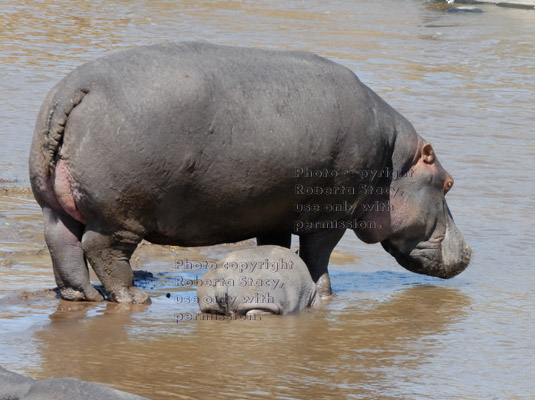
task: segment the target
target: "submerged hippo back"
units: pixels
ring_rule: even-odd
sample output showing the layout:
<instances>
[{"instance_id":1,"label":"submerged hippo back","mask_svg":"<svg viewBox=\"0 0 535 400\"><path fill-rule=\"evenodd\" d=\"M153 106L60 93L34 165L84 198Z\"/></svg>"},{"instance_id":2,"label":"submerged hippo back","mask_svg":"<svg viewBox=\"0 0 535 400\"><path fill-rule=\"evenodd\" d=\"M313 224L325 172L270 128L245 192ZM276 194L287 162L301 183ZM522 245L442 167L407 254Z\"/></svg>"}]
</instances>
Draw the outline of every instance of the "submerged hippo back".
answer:
<instances>
[{"instance_id":1,"label":"submerged hippo back","mask_svg":"<svg viewBox=\"0 0 535 400\"><path fill-rule=\"evenodd\" d=\"M296 312L317 302L316 287L305 264L297 254L290 250L282 247L269 245L232 252L219 263L216 268L209 270L199 282L197 292L200 307L203 312L226 314L234 313L243 314L254 311L262 311L277 314L284 314Z\"/></svg>"}]
</instances>

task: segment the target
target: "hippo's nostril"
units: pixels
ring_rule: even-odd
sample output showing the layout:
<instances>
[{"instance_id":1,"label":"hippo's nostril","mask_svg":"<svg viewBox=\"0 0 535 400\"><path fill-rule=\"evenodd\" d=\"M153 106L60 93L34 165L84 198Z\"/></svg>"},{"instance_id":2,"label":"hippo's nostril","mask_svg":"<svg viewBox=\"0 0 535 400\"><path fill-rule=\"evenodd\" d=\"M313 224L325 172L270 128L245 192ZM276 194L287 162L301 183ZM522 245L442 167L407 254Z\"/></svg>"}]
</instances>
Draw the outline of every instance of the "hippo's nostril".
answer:
<instances>
[{"instance_id":1,"label":"hippo's nostril","mask_svg":"<svg viewBox=\"0 0 535 400\"><path fill-rule=\"evenodd\" d=\"M444 194L446 194L450 191L452 187L454 182L452 178L448 179L447 179L444 184Z\"/></svg>"}]
</instances>

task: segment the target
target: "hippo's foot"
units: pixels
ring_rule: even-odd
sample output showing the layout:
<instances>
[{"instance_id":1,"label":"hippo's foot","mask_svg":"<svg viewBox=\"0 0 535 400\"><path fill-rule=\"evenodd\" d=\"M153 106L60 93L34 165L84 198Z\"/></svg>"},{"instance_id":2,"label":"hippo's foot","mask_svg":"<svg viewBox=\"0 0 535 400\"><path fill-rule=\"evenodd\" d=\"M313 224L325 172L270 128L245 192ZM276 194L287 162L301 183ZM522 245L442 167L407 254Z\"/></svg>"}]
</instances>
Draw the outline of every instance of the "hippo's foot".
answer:
<instances>
[{"instance_id":1,"label":"hippo's foot","mask_svg":"<svg viewBox=\"0 0 535 400\"><path fill-rule=\"evenodd\" d=\"M144 304L148 305L151 304L151 300L149 296L144 292L135 286L130 286L132 287L115 289L109 293L109 300L119 303L138 304Z\"/></svg>"},{"instance_id":2,"label":"hippo's foot","mask_svg":"<svg viewBox=\"0 0 535 400\"><path fill-rule=\"evenodd\" d=\"M70 287L66 288L59 288L60 295L62 299L72 301L88 301L99 302L105 300L101 293L96 290L91 284L84 290L77 290Z\"/></svg>"},{"instance_id":3,"label":"hippo's foot","mask_svg":"<svg viewBox=\"0 0 535 400\"><path fill-rule=\"evenodd\" d=\"M328 229L311 234L300 236L300 256L306 264L311 274L312 279L316 282L316 290L321 299L329 299L332 295L330 279L328 273L328 265L330 256L332 251L338 242L342 237L344 233L345 229Z\"/></svg>"},{"instance_id":4,"label":"hippo's foot","mask_svg":"<svg viewBox=\"0 0 535 400\"><path fill-rule=\"evenodd\" d=\"M105 233L99 232L100 225L92 226L88 224L82 238L82 246L86 256L98 277L102 283L110 301L119 303L138 304L151 304L149 296L134 285L134 275L129 262L131 255L142 238L131 231L117 230L112 228L108 228Z\"/></svg>"},{"instance_id":5,"label":"hippo's foot","mask_svg":"<svg viewBox=\"0 0 535 400\"><path fill-rule=\"evenodd\" d=\"M66 300L75 301L103 301L104 297L92 286L90 282L88 269L81 243L81 239L84 229L84 225L73 219L67 215L46 207L42 209L45 220L45 239L51 255L56 283L57 283L61 297Z\"/></svg>"}]
</instances>

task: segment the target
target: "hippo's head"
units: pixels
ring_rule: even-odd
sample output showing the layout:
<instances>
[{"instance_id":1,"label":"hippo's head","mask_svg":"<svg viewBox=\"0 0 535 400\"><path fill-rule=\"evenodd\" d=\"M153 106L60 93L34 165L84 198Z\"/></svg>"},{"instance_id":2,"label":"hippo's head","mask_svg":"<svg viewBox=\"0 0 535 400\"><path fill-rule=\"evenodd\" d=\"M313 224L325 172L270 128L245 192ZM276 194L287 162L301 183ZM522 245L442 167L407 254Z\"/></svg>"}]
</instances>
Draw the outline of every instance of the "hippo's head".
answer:
<instances>
[{"instance_id":1,"label":"hippo's head","mask_svg":"<svg viewBox=\"0 0 535 400\"><path fill-rule=\"evenodd\" d=\"M437 159L431 145L419 139L415 157L404 165L402 172L390 167L392 174L379 180L374 195L361 208L360 227L354 231L360 239L368 243L381 243L385 250L393 256L401 266L413 272L444 278L451 278L464 270L470 262L471 250L456 226L446 202L445 196L453 185L453 178L443 168Z\"/></svg>"}]
</instances>

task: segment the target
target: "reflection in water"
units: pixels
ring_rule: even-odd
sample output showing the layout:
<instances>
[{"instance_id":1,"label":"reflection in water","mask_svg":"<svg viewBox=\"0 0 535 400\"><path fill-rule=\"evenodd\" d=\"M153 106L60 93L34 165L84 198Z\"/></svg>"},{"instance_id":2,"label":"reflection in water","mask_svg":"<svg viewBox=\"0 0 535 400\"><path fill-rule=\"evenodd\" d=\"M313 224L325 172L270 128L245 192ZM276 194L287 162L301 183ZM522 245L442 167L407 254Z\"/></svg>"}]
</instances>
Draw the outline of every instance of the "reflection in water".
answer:
<instances>
[{"instance_id":1,"label":"reflection in water","mask_svg":"<svg viewBox=\"0 0 535 400\"><path fill-rule=\"evenodd\" d=\"M36 331L33 336L41 359L40 369L48 376L71 376L112 385L119 389L159 399L178 398L182 395L207 399L218 387L227 398L249 398L254 391L273 397L326 398L331 396L364 395L390 389L389 380L401 370L415 369L432 358L436 345L434 338L451 328L452 324L462 323L465 308L470 304L470 300L457 289L417 285L393 295L390 300L366 305L363 310L357 302L331 313L328 306L285 317L264 317L258 321L182 321L175 325L173 317L176 312L197 312L196 306L187 309L158 300L155 307L106 305L60 302L49 324ZM372 391L365 383L370 381L376 382ZM155 313L164 320L152 321Z\"/></svg>"}]
</instances>

